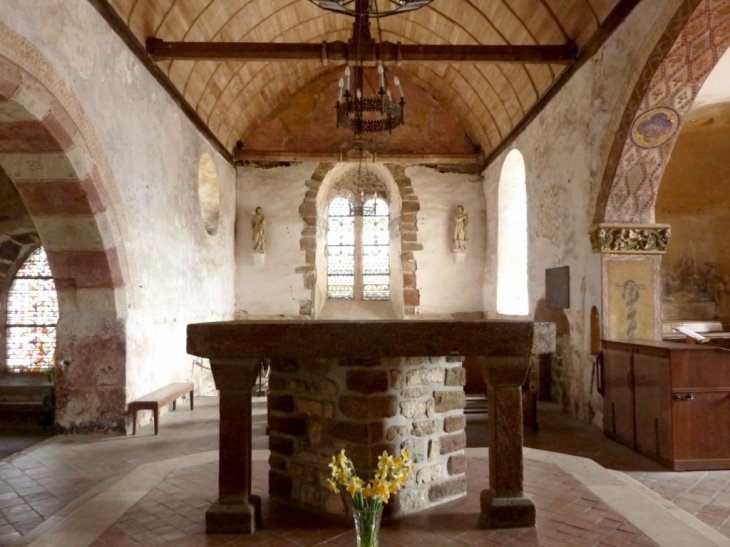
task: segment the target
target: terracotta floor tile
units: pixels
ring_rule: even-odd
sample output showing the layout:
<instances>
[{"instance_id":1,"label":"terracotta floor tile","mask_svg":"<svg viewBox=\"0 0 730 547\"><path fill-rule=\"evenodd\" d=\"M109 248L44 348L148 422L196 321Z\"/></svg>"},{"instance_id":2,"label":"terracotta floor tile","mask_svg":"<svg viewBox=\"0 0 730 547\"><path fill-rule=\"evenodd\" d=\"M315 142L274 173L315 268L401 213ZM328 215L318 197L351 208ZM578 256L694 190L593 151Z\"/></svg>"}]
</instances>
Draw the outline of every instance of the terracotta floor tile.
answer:
<instances>
[{"instance_id":1,"label":"terracotta floor tile","mask_svg":"<svg viewBox=\"0 0 730 547\"><path fill-rule=\"evenodd\" d=\"M143 427L136 437L117 438L70 435L33 448L13 460L0 462L0 514L24 519L0 524L0 537L12 542L108 478L123 476L141 464L218 449L217 401L201 400L197 410L163 414L159 436L151 435L151 427ZM428 512L384 525L381 547L493 547L497 546L542 547L603 545L651 545L655 544L569 475L550 463L525 459L525 493L537 505L537 528L494 531L477 529L480 491L488 487L488 460L469 458L468 496ZM154 487L96 540L93 547L128 547L168 545L179 547L307 547L318 545L353 547L356 539L350 525L311 527L312 517L287 510L284 518L280 505L268 499L268 462L256 462L252 489L263 497L266 528L251 536L208 536L204 535L205 510L217 498L217 461L212 463L177 469ZM525 445L595 458L600 464L613 469L629 470L632 477L669 499L679 498L682 502L699 504L696 510L730 538L730 490L730 471L679 473L669 472L635 453L605 439L601 431L566 417L558 412L540 414L541 432L525 431ZM265 416L254 416L254 447L265 449L269 444L264 434ZM467 443L486 432L486 422L468 426Z\"/></svg>"}]
</instances>

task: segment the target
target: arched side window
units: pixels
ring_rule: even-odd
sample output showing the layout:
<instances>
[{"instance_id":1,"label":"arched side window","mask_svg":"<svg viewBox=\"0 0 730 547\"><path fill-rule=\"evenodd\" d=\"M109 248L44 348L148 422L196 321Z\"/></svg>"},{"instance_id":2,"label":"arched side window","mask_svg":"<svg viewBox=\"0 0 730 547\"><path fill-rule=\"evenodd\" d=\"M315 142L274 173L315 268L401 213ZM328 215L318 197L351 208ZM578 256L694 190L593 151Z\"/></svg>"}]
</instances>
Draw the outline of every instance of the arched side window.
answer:
<instances>
[{"instance_id":1,"label":"arched side window","mask_svg":"<svg viewBox=\"0 0 730 547\"><path fill-rule=\"evenodd\" d=\"M42 372L54 366L54 353L56 345L56 327L59 315L57 294L45 251L41 247L34 251L17 271L8 294L6 333L6 367L8 372Z\"/></svg>"},{"instance_id":2,"label":"arched side window","mask_svg":"<svg viewBox=\"0 0 730 547\"><path fill-rule=\"evenodd\" d=\"M512 150L505 159L500 176L498 192L498 251L497 286L497 312L501 314L525 316L529 314L527 260L527 218L526 173L524 161L521 153L517 150Z\"/></svg>"},{"instance_id":3,"label":"arched side window","mask_svg":"<svg viewBox=\"0 0 730 547\"><path fill-rule=\"evenodd\" d=\"M386 201L378 197L368 199L360 211L348 198L340 196L331 201L328 210L327 254L328 278L327 294L329 299L357 300L388 300L390 296L390 244L389 209Z\"/></svg>"}]
</instances>

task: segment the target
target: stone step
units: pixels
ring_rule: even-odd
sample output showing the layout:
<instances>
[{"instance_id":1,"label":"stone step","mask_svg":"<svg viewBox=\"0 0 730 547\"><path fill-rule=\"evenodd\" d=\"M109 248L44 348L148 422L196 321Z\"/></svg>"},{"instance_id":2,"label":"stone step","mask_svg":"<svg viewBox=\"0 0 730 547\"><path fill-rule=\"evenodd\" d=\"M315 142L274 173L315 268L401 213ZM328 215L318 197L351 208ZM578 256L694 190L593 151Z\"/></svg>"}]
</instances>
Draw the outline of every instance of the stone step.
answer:
<instances>
[{"instance_id":1,"label":"stone step","mask_svg":"<svg viewBox=\"0 0 730 547\"><path fill-rule=\"evenodd\" d=\"M53 386L50 384L39 384L37 385L0 385L0 403L5 402L41 402L43 399L48 389Z\"/></svg>"},{"instance_id":2,"label":"stone step","mask_svg":"<svg viewBox=\"0 0 730 547\"><path fill-rule=\"evenodd\" d=\"M487 414L488 410L488 401L484 395L480 395L466 394L466 406L464 409L464 414Z\"/></svg>"},{"instance_id":3,"label":"stone step","mask_svg":"<svg viewBox=\"0 0 730 547\"><path fill-rule=\"evenodd\" d=\"M43 411L43 406L41 401L0 401L0 420L4 414L17 414L40 413Z\"/></svg>"},{"instance_id":4,"label":"stone step","mask_svg":"<svg viewBox=\"0 0 730 547\"><path fill-rule=\"evenodd\" d=\"M4 401L0 403L0 431L43 431L42 422L44 415L43 404L39 401Z\"/></svg>"}]
</instances>

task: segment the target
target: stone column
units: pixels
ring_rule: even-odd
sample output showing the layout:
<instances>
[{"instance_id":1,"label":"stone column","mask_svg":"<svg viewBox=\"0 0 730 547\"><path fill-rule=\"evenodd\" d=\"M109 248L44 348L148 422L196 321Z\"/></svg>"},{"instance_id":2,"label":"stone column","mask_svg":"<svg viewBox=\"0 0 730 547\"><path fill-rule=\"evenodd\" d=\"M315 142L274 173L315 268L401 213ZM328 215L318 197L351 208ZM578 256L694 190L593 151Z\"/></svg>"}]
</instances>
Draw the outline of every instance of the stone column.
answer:
<instances>
[{"instance_id":1,"label":"stone column","mask_svg":"<svg viewBox=\"0 0 730 547\"><path fill-rule=\"evenodd\" d=\"M662 224L616 224L602 223L592 227L591 236L594 251L602 254L602 337L608 339L662 339L662 302L661 255L666 252L671 234L670 226Z\"/></svg>"},{"instance_id":2,"label":"stone column","mask_svg":"<svg viewBox=\"0 0 730 547\"><path fill-rule=\"evenodd\" d=\"M251 407L252 390L258 375L260 359L256 358L234 360L210 360L216 388L220 391L220 430L219 499L206 511L206 533L211 534L254 533L261 525L261 499L251 494L252 406Z\"/></svg>"},{"instance_id":3,"label":"stone column","mask_svg":"<svg viewBox=\"0 0 730 547\"><path fill-rule=\"evenodd\" d=\"M523 493L523 432L521 390L527 374L530 362L529 358L489 357L479 357L484 378L488 386L488 402L490 438L489 461L490 465L489 478L490 489L481 491L480 502L481 510L479 525L485 528L502 528L534 526L536 515L535 505Z\"/></svg>"}]
</instances>

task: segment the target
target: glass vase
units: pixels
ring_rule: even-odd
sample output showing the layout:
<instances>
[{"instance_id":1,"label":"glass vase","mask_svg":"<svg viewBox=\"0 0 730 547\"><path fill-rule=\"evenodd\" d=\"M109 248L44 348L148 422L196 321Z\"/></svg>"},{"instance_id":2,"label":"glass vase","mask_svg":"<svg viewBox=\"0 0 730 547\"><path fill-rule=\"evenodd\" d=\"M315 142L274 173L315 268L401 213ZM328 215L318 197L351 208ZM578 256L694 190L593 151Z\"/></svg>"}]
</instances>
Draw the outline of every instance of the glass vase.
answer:
<instances>
[{"instance_id":1,"label":"glass vase","mask_svg":"<svg viewBox=\"0 0 730 547\"><path fill-rule=\"evenodd\" d=\"M383 510L382 504L374 508L370 508L362 510L353 509L353 516L355 524L357 543L357 547L379 547L379 537L380 527Z\"/></svg>"}]
</instances>

